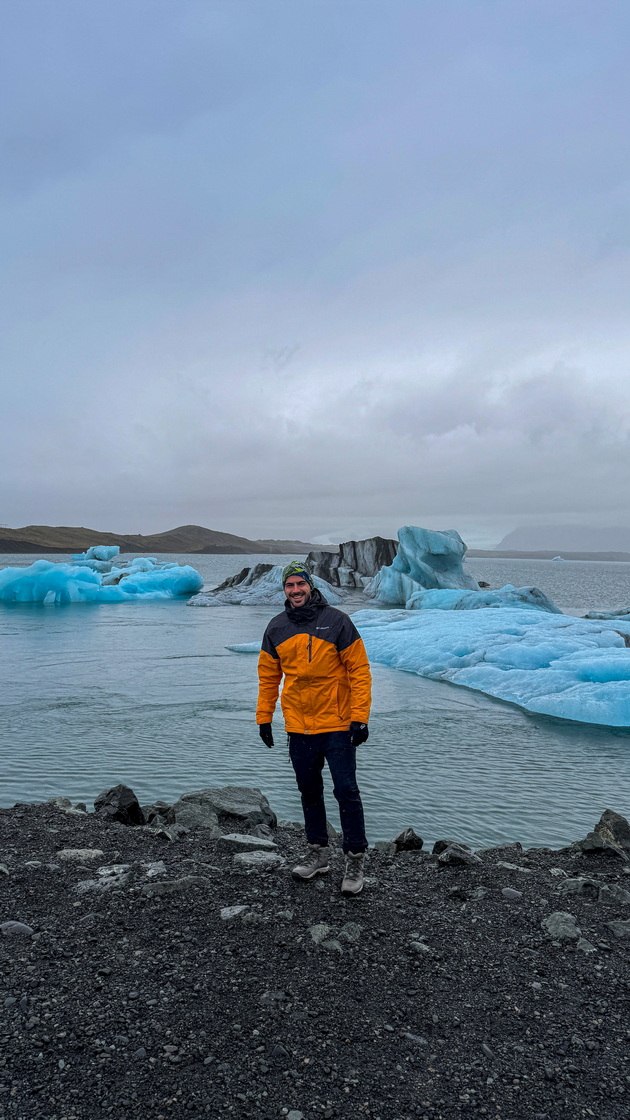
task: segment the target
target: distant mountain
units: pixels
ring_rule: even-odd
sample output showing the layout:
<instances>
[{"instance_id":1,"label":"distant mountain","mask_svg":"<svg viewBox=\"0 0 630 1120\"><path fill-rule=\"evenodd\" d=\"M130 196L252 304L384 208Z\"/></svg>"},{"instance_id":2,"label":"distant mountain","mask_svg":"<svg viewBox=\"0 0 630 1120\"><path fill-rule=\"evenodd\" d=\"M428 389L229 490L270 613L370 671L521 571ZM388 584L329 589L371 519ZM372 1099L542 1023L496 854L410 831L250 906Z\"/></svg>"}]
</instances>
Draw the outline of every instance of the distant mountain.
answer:
<instances>
[{"instance_id":1,"label":"distant mountain","mask_svg":"<svg viewBox=\"0 0 630 1120\"><path fill-rule=\"evenodd\" d=\"M496 547L496 551L525 551L529 552L545 550L559 553L567 551L578 552L630 552L630 527L614 527L598 529L593 527L570 525L540 526L519 527L505 536Z\"/></svg>"},{"instance_id":2,"label":"distant mountain","mask_svg":"<svg viewBox=\"0 0 630 1120\"><path fill-rule=\"evenodd\" d=\"M38 525L14 529L0 528L0 553L76 553L84 551L92 545L103 544L119 545L122 552L131 552L147 554L158 553L248 554L255 553L268 553L305 555L314 548L313 544L296 540L253 540L195 525L186 525L154 535L126 535L98 531L83 527L49 526Z\"/></svg>"}]
</instances>

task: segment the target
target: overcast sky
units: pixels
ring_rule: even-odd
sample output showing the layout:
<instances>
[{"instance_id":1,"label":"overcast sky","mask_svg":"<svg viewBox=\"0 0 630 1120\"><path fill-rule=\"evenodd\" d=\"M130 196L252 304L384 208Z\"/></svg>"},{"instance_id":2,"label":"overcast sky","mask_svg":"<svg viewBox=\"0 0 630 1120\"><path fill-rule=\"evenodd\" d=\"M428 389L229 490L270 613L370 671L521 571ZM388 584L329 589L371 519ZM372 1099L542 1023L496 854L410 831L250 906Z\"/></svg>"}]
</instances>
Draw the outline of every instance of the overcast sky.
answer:
<instances>
[{"instance_id":1,"label":"overcast sky","mask_svg":"<svg viewBox=\"0 0 630 1120\"><path fill-rule=\"evenodd\" d=\"M5 524L81 524L104 530L152 532L191 522L243 535L328 540L393 532L403 523L458 529L470 545L490 546L515 525L540 522L629 523L630 184L630 5L602 0L3 0L0 6L1 274L0 520Z\"/></svg>"}]
</instances>

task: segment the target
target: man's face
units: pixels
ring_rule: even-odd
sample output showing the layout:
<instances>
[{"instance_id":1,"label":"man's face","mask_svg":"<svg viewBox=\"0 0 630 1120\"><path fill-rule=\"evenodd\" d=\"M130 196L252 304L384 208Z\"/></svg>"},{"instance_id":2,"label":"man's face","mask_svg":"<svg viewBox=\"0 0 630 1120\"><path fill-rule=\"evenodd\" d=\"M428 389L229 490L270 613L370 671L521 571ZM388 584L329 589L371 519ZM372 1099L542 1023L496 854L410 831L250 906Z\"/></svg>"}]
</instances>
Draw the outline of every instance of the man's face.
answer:
<instances>
[{"instance_id":1,"label":"man's face","mask_svg":"<svg viewBox=\"0 0 630 1120\"><path fill-rule=\"evenodd\" d=\"M292 607L299 607L305 604L311 596L311 588L308 582L298 575L288 577L284 585L284 589L287 600Z\"/></svg>"}]
</instances>

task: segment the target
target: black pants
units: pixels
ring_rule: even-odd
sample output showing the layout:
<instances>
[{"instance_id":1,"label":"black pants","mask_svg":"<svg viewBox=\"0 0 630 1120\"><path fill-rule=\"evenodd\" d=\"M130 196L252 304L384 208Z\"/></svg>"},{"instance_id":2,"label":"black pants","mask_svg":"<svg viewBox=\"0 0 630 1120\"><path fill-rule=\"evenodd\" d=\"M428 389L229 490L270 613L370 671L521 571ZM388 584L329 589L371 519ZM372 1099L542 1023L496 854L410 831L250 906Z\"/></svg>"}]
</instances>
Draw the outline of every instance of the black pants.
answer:
<instances>
[{"instance_id":1,"label":"black pants","mask_svg":"<svg viewBox=\"0 0 630 1120\"><path fill-rule=\"evenodd\" d=\"M306 838L310 844L328 845L322 774L324 762L328 763L333 782L334 795L339 805L344 851L358 852L366 850L367 844L365 833L363 808L356 778L356 750L350 743L350 731L341 731L307 735L289 733L289 751L301 797L305 823Z\"/></svg>"}]
</instances>

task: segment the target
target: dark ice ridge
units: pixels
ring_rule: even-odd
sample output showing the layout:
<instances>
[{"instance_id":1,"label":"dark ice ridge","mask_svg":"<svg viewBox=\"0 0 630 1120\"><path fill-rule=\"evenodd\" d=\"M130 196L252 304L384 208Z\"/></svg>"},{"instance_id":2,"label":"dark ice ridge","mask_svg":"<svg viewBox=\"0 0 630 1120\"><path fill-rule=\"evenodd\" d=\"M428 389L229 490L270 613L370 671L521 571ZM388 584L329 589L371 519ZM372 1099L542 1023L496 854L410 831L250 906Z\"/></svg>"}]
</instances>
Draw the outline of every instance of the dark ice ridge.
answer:
<instances>
[{"instance_id":1,"label":"dark ice ridge","mask_svg":"<svg viewBox=\"0 0 630 1120\"><path fill-rule=\"evenodd\" d=\"M305 847L302 825L277 820L262 792L237 786L196 791L170 803L140 807L131 789L121 785L98 796L94 814L63 799L0 810L0 939L1 987L0 1116L54 1120L147 1117L164 1120L192 1115L263 1120L314 1120L319 1117L382 1120L445 1120L466 1115L508 1120L628 1120L630 1004L630 825L608 809L588 836L565 849L523 849L517 842L475 852L455 839L438 840L430 854L410 827L369 852L365 892L353 900L340 895L342 852L331 827L332 874L307 884L295 881L289 871Z\"/></svg>"}]
</instances>

